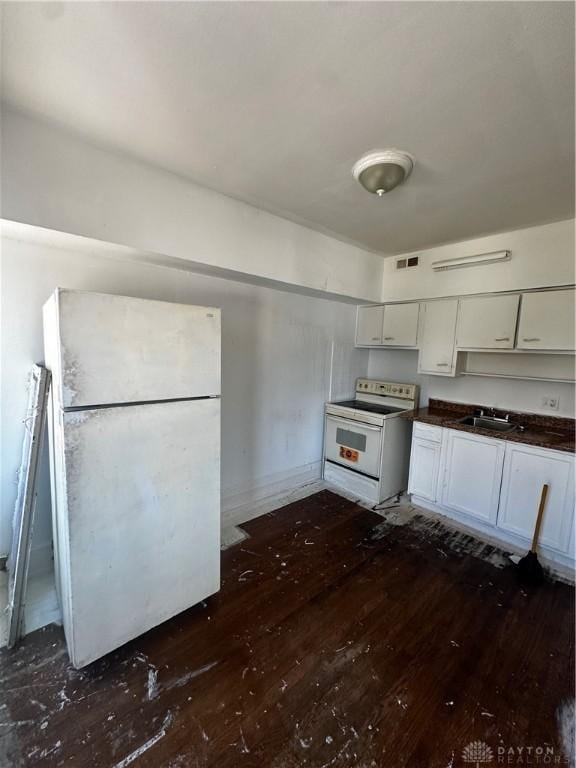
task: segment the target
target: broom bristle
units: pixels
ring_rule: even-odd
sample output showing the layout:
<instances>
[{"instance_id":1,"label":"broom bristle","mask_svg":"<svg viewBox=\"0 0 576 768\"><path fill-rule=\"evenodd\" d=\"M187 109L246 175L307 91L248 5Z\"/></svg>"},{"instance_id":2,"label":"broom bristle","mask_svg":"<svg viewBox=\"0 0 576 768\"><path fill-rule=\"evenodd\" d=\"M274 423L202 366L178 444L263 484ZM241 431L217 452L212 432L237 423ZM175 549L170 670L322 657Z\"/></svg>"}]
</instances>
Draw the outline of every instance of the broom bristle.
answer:
<instances>
[{"instance_id":1,"label":"broom bristle","mask_svg":"<svg viewBox=\"0 0 576 768\"><path fill-rule=\"evenodd\" d=\"M528 585L535 586L542 584L545 580L544 572L535 552L530 552L517 563L517 571L522 582Z\"/></svg>"}]
</instances>

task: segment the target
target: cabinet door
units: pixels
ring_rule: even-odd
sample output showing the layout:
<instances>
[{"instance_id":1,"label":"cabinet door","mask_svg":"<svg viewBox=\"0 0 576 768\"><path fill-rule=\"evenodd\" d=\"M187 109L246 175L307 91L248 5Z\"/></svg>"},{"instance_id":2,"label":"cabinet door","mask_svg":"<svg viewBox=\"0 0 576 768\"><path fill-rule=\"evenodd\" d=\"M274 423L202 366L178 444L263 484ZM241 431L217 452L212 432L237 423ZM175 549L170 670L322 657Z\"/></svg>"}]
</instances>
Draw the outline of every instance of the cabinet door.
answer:
<instances>
[{"instance_id":1,"label":"cabinet door","mask_svg":"<svg viewBox=\"0 0 576 768\"><path fill-rule=\"evenodd\" d=\"M517 347L521 349L562 350L573 350L575 346L575 312L574 289L567 290L529 293L523 295L521 305Z\"/></svg>"},{"instance_id":2,"label":"cabinet door","mask_svg":"<svg viewBox=\"0 0 576 768\"><path fill-rule=\"evenodd\" d=\"M384 306L383 334L382 341L384 345L391 346L395 346L412 347L416 346L417 338L419 307L419 303L408 303L406 304L393 304Z\"/></svg>"},{"instance_id":3,"label":"cabinet door","mask_svg":"<svg viewBox=\"0 0 576 768\"><path fill-rule=\"evenodd\" d=\"M420 351L418 372L430 374L455 375L455 336L458 304L458 300L440 300L436 301L426 302L421 305L422 321L419 342Z\"/></svg>"},{"instance_id":4,"label":"cabinet door","mask_svg":"<svg viewBox=\"0 0 576 768\"><path fill-rule=\"evenodd\" d=\"M369 346L380 345L382 342L382 331L384 306L359 306L357 312L356 339L356 345L363 346Z\"/></svg>"},{"instance_id":5,"label":"cabinet door","mask_svg":"<svg viewBox=\"0 0 576 768\"><path fill-rule=\"evenodd\" d=\"M512 443L507 443L498 520L498 527L524 537L528 542L532 538L542 487L547 482L549 488L540 535L540 544L564 552L570 552L570 535L573 523L574 507L574 488L573 483L574 455Z\"/></svg>"},{"instance_id":6,"label":"cabinet door","mask_svg":"<svg viewBox=\"0 0 576 768\"><path fill-rule=\"evenodd\" d=\"M504 458L505 445L504 441L452 430L447 430L446 446L443 472L442 505L448 508L469 515L486 523L496 523Z\"/></svg>"},{"instance_id":7,"label":"cabinet door","mask_svg":"<svg viewBox=\"0 0 576 768\"><path fill-rule=\"evenodd\" d=\"M465 298L460 300L457 332L457 347L464 348L493 349L511 349L514 345L519 302L519 295L507 295L472 298Z\"/></svg>"},{"instance_id":8,"label":"cabinet door","mask_svg":"<svg viewBox=\"0 0 576 768\"><path fill-rule=\"evenodd\" d=\"M413 437L411 450L408 492L436 503L441 451L441 444Z\"/></svg>"}]
</instances>

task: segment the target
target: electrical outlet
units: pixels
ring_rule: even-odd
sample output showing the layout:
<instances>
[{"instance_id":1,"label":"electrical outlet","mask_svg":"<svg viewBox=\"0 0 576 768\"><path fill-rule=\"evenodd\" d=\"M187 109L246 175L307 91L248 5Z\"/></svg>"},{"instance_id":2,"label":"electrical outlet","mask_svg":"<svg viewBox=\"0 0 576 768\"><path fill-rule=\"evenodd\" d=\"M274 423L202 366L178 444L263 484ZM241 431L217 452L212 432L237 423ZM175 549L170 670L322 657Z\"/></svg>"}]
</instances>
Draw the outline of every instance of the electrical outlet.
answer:
<instances>
[{"instance_id":1,"label":"electrical outlet","mask_svg":"<svg viewBox=\"0 0 576 768\"><path fill-rule=\"evenodd\" d=\"M541 401L542 407L549 410L553 410L557 411L559 407L559 398L554 396L543 396Z\"/></svg>"}]
</instances>

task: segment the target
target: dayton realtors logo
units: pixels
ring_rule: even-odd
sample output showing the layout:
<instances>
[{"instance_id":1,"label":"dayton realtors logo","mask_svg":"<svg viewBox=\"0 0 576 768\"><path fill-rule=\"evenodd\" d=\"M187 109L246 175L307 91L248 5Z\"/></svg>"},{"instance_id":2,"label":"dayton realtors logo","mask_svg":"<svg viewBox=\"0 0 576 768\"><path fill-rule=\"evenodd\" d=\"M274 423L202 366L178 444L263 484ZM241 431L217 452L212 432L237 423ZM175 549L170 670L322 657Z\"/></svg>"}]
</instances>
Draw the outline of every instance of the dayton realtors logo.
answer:
<instances>
[{"instance_id":1,"label":"dayton realtors logo","mask_svg":"<svg viewBox=\"0 0 576 768\"><path fill-rule=\"evenodd\" d=\"M484 764L493 762L494 757L493 752L489 745L482 741L475 741L470 743L463 749L462 756L463 762L475 764L475 768L479 768Z\"/></svg>"},{"instance_id":2,"label":"dayton realtors logo","mask_svg":"<svg viewBox=\"0 0 576 768\"><path fill-rule=\"evenodd\" d=\"M536 766L569 765L569 759L564 755L555 751L553 746L504 746L500 745L494 750L486 743L482 741L473 741L466 745L462 752L462 759L464 763L471 764L478 768L491 764L506 765Z\"/></svg>"}]
</instances>

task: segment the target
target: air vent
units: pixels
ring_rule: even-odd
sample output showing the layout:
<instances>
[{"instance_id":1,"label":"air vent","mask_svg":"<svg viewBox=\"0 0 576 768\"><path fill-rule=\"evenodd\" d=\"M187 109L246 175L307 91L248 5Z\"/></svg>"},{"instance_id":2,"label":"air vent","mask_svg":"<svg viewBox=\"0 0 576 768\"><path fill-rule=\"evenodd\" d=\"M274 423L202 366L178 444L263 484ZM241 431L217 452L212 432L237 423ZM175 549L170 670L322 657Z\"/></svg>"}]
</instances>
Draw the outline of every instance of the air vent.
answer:
<instances>
[{"instance_id":1,"label":"air vent","mask_svg":"<svg viewBox=\"0 0 576 768\"><path fill-rule=\"evenodd\" d=\"M396 269L402 269L414 267L418 266L419 260L419 256L413 256L415 257L410 257L397 259L396 264Z\"/></svg>"}]
</instances>

